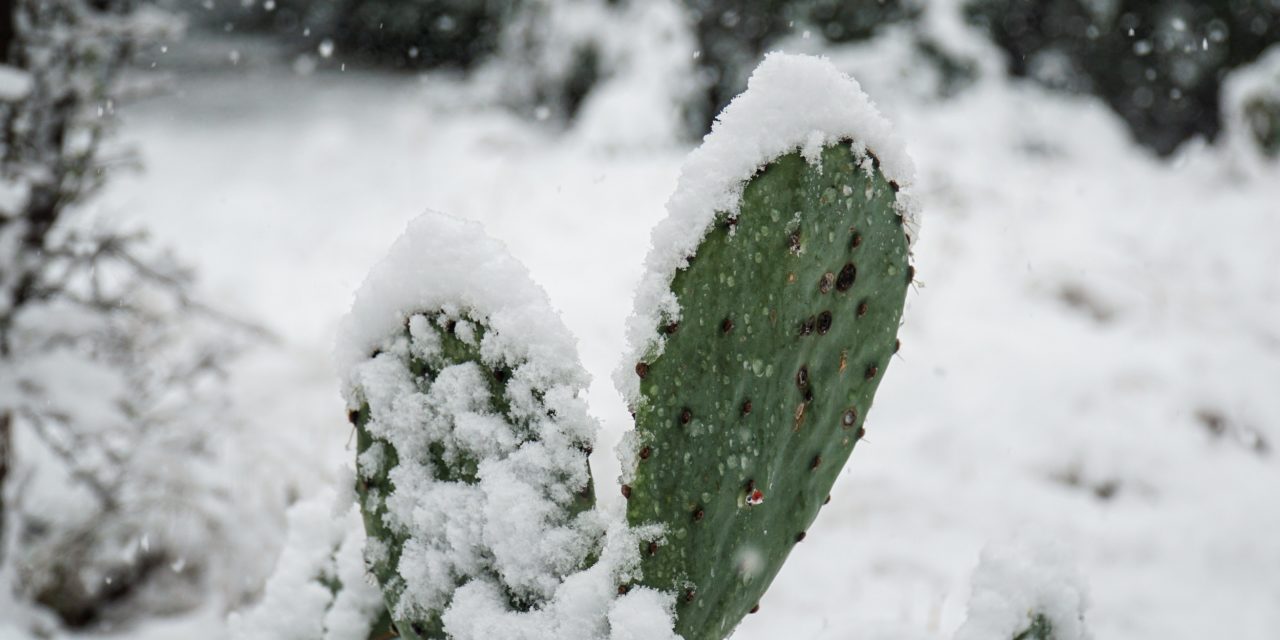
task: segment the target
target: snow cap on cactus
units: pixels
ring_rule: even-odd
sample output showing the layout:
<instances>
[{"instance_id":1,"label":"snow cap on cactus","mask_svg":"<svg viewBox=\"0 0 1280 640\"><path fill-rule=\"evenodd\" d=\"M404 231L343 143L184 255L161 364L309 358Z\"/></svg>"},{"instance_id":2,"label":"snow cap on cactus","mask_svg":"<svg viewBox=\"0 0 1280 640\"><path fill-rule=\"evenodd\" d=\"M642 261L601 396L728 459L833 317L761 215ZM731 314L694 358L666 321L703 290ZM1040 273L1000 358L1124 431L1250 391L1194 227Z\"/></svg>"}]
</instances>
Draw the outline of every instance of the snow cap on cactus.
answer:
<instances>
[{"instance_id":1,"label":"snow cap on cactus","mask_svg":"<svg viewBox=\"0 0 1280 640\"><path fill-rule=\"evenodd\" d=\"M526 268L499 241L486 234L480 224L430 210L409 223L406 230L356 291L352 308L341 324L336 354L344 393L350 403L352 370L389 339L399 335L412 314L435 310L466 311L476 320L485 319L496 334L522 337L499 340L488 346L497 355L536 360L548 378L561 378L585 387L589 378L577 359L576 342L552 308L543 289L533 282Z\"/></svg>"},{"instance_id":2,"label":"snow cap on cactus","mask_svg":"<svg viewBox=\"0 0 1280 640\"><path fill-rule=\"evenodd\" d=\"M763 167L783 155L799 150L811 164L816 164L825 145L851 140L856 155L874 154L885 177L899 187L898 212L904 218L909 239L915 240L918 226L917 210L907 191L914 181L914 166L904 146L856 80L838 70L824 57L770 52L748 80L747 90L734 99L720 114L700 146L686 159L675 191L667 203L668 216L653 230L643 278L636 292L635 310L627 323L628 350L613 378L628 404L639 401L639 380L633 367L652 352L661 353L663 338L656 330L664 320L679 320L680 308L670 290L671 280L687 261L720 214L734 214L746 183Z\"/></svg>"}]
</instances>

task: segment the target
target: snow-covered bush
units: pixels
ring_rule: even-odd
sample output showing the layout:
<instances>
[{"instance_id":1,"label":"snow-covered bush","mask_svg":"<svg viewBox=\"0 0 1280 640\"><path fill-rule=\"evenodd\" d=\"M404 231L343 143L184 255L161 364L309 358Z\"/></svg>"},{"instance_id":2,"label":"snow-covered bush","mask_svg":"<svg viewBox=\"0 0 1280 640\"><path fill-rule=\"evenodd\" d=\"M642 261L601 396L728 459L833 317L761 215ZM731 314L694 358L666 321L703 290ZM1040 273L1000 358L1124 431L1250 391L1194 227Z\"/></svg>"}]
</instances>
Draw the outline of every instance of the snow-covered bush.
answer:
<instances>
[{"instance_id":1,"label":"snow-covered bush","mask_svg":"<svg viewBox=\"0 0 1280 640\"><path fill-rule=\"evenodd\" d=\"M866 39L878 32L884 26L910 19L919 9L917 0L769 0L765 1L727 0L681 0L689 12L697 42L699 79L704 89L691 105L691 122L693 134L698 137L709 127L713 117L744 87L747 76L769 49L790 34L804 33L828 42L837 43Z\"/></svg>"},{"instance_id":2,"label":"snow-covered bush","mask_svg":"<svg viewBox=\"0 0 1280 640\"><path fill-rule=\"evenodd\" d=\"M120 72L143 43L174 35L172 18L143 3L75 0L20 0L0 14L0 190L0 541L0 598L16 597L48 607L69 625L85 625L124 607L166 612L196 605L211 582L232 580L233 565L217 553L236 554L250 547L253 527L233 528L254 501L237 498L239 476L227 467L236 459L229 440L238 430L223 393L222 366L257 331L204 306L190 296L192 274L166 254L149 247L143 234L82 219L77 207L96 192L113 169L130 158L105 151L121 92Z\"/></svg>"},{"instance_id":3,"label":"snow-covered bush","mask_svg":"<svg viewBox=\"0 0 1280 640\"><path fill-rule=\"evenodd\" d=\"M1280 37L1280 5L1269 0L1220 0L1192 3L1179 0L1108 2L1078 0L971 0L967 5L972 21L985 27L995 42L1007 51L1009 72L1016 76L1029 77L1050 86L1099 96L1127 122L1136 140L1162 154L1171 154L1179 144L1195 135L1213 139L1222 127L1219 109L1220 82L1227 71L1250 62Z\"/></svg>"}]
</instances>

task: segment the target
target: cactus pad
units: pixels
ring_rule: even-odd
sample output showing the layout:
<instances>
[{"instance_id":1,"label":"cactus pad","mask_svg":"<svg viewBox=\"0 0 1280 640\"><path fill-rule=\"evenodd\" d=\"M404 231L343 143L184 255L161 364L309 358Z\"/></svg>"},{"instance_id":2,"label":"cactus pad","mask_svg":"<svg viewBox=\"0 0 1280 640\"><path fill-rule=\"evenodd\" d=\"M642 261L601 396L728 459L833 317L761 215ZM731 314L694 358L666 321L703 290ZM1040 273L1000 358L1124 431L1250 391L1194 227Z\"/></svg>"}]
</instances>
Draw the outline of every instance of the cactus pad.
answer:
<instances>
[{"instance_id":1,"label":"cactus pad","mask_svg":"<svg viewBox=\"0 0 1280 640\"><path fill-rule=\"evenodd\" d=\"M856 443L861 439L873 396L897 348L897 331L913 274L903 220L897 209L897 186L885 178L873 156L842 143L827 145L814 165L796 152L778 157L748 182L735 214L722 214L671 284L681 314L658 327L666 336L662 352L636 364L641 396L636 405L635 466L627 494L629 522L664 524L665 535L642 545L643 584L677 594L677 631L687 640L718 640L729 635L740 619L754 608L793 547L804 538Z\"/></svg>"}]
</instances>

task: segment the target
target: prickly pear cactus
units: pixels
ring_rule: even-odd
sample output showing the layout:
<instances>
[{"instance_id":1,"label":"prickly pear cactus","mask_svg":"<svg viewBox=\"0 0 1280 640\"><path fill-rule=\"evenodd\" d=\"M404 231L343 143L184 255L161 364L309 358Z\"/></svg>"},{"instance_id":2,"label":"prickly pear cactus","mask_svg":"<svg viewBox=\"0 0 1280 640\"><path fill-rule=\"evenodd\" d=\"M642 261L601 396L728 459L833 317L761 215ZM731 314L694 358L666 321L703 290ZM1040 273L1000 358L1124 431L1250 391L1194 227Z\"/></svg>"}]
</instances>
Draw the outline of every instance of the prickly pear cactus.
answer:
<instances>
[{"instance_id":1,"label":"prickly pear cactus","mask_svg":"<svg viewBox=\"0 0 1280 640\"><path fill-rule=\"evenodd\" d=\"M896 336L912 274L902 219L895 207L896 188L877 168L873 157L856 154L848 143L826 146L817 165L811 165L797 152L778 158L748 184L736 215L723 217L671 283L682 317L660 328L667 334L664 352L635 366L643 399L636 408L638 460L633 481L626 488L629 521L664 523L666 535L647 544L642 565L645 585L677 592L678 631L686 640L723 639L754 608L793 547L804 539L850 453L861 438L875 392L897 348Z\"/></svg>"},{"instance_id":2,"label":"prickly pear cactus","mask_svg":"<svg viewBox=\"0 0 1280 640\"><path fill-rule=\"evenodd\" d=\"M416 639L475 636L450 628L449 609L459 598L467 601L454 625L462 629L478 620L533 610L550 601L565 577L593 563L602 537L587 460L595 426L578 395L586 381L567 333L525 271L475 225L430 214L419 219L362 288L346 328L348 416L357 429L357 491L368 537L366 560L381 587L399 635Z\"/></svg>"}]
</instances>

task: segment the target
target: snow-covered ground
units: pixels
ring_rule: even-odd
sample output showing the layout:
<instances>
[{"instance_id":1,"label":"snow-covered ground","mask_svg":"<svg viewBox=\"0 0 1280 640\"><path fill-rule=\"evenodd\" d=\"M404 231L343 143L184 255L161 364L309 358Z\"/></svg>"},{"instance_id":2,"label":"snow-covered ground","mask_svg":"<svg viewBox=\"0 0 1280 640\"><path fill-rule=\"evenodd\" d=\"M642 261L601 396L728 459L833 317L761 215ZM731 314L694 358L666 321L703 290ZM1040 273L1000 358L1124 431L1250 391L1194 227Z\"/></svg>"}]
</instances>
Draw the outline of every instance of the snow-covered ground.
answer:
<instances>
[{"instance_id":1,"label":"snow-covered ground","mask_svg":"<svg viewBox=\"0 0 1280 640\"><path fill-rule=\"evenodd\" d=\"M890 79L864 83L903 137L916 162L924 229L915 249L920 285L908 304L901 356L890 368L867 423L869 436L851 460L828 506L735 639L947 638L963 622L971 575L983 546L1031 529L1072 546L1091 593L1090 623L1098 638L1274 640L1280 627L1280 169L1241 171L1223 150L1194 146L1174 161L1158 162L1129 142L1119 121L1099 105L991 79L946 103L913 98ZM630 421L609 377L623 351L623 330L653 225L662 217L687 146L617 147L456 100L452 80L330 71L306 75L243 55L235 68L183 67L172 94L125 108L123 137L141 152L146 172L120 177L94 207L100 215L139 222L200 269L204 294L215 305L265 325L282 339L240 362L233 374L239 408L264 455L263 482L290 481L302 496L320 493L354 453L331 356L336 328L362 278L414 216L429 208L480 221L530 268L577 337L585 365L595 378L587 396L606 433L592 460L602 487L618 472L611 448ZM201 612L126 632L128 638L222 638L227 631L217 603ZM262 541L265 564L285 538Z\"/></svg>"}]
</instances>

